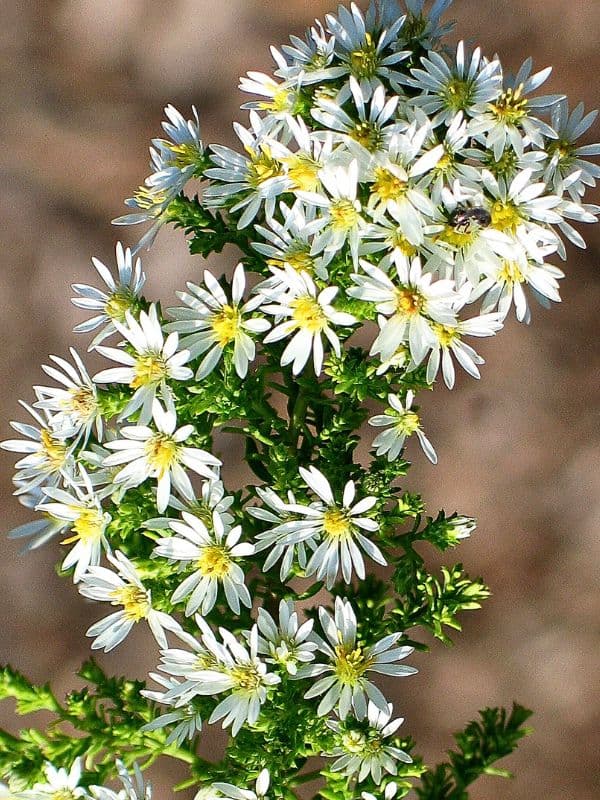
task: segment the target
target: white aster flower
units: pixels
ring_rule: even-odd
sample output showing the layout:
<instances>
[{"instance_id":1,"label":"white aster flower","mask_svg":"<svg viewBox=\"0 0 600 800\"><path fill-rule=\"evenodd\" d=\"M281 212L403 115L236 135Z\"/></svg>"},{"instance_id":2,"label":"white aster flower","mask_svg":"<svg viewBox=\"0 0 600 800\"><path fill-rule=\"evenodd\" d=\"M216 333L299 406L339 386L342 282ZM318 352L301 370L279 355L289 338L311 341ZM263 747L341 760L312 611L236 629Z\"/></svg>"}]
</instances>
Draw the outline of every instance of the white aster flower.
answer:
<instances>
[{"instance_id":1,"label":"white aster flower","mask_svg":"<svg viewBox=\"0 0 600 800\"><path fill-rule=\"evenodd\" d=\"M452 355L468 374L477 379L481 377L477 366L485 363L483 358L477 354L475 350L462 340L465 335L480 337L492 336L503 327L502 316L496 312L477 316L467 320L459 320L452 326L438 324L434 328L436 343L432 348L427 364L426 378L429 383L433 383L437 375L441 363L444 382L449 389L453 388L455 380L455 369L452 359Z\"/></svg>"},{"instance_id":2,"label":"white aster flower","mask_svg":"<svg viewBox=\"0 0 600 800\"><path fill-rule=\"evenodd\" d=\"M186 706L173 707L177 699L171 696L166 700L167 693L177 689L181 683L173 678L168 678L157 673L150 672L149 677L163 687L167 691L145 690L141 691L142 696L154 702L172 707L171 710L157 717L150 722L145 724L139 731L144 732L149 732L168 727L173 727L166 740L166 746L173 744L181 747L186 740L191 740L202 728L202 719L200 714L194 707L192 703Z\"/></svg>"},{"instance_id":3,"label":"white aster flower","mask_svg":"<svg viewBox=\"0 0 600 800\"><path fill-rule=\"evenodd\" d=\"M91 645L91 649L102 649L107 653L125 639L135 624L142 620L146 620L160 648L167 648L166 630L177 633L181 630L180 625L166 613L155 610L152 606L150 590L146 589L140 578L135 566L122 552L116 551L114 555L107 554L108 561L116 568L117 572L101 566L90 566L79 584L79 591L84 596L97 601L108 602L113 606L122 606L121 610L115 612L95 623L87 630L86 635L96 637Z\"/></svg>"},{"instance_id":4,"label":"white aster flower","mask_svg":"<svg viewBox=\"0 0 600 800\"><path fill-rule=\"evenodd\" d=\"M269 267L283 272L287 266L298 272L305 272L313 279L317 277L325 282L329 278L323 255L311 255L313 237L315 232L315 208L305 207L299 200L290 209L283 201L278 205L285 224L272 217L268 222L268 227L256 225L255 229L265 242L253 242L251 247L266 257L266 262ZM285 289L285 283L276 277L282 273L278 272L255 287L255 291L269 296Z\"/></svg>"},{"instance_id":5,"label":"white aster flower","mask_svg":"<svg viewBox=\"0 0 600 800\"><path fill-rule=\"evenodd\" d=\"M69 429L61 427L56 431L52 424L52 417L47 410L41 408L42 414L22 401L18 402L32 415L38 426L12 421L10 427L26 438L2 441L0 445L4 450L25 454L15 465L16 473L13 480L17 487L15 494L19 495L27 493L39 486L55 486L63 479L68 479L74 467L74 459L71 452L72 444L68 442L69 437L75 436L78 432L77 428Z\"/></svg>"},{"instance_id":6,"label":"white aster flower","mask_svg":"<svg viewBox=\"0 0 600 800\"><path fill-rule=\"evenodd\" d=\"M242 155L227 147L220 145L213 145L211 159L215 166L205 170L205 174L213 183L204 191L203 198L208 206L219 207L234 201L230 209L231 213L244 210L238 222L238 228L242 229L249 225L264 204L267 219L273 215L277 196L289 188L289 180L285 174L282 165L277 159L277 141L267 138L267 129L264 122L255 111L250 111L251 130L246 129L240 123L234 123L234 128L243 145L247 155Z\"/></svg>"},{"instance_id":7,"label":"white aster flower","mask_svg":"<svg viewBox=\"0 0 600 800\"><path fill-rule=\"evenodd\" d=\"M268 769L263 769L257 777L254 790L243 788L239 788L229 783L221 782L216 782L212 784L211 789L229 800L268 800L267 793L270 782L270 777Z\"/></svg>"},{"instance_id":8,"label":"white aster flower","mask_svg":"<svg viewBox=\"0 0 600 800\"><path fill-rule=\"evenodd\" d=\"M475 288L468 301L473 302L483 296L482 313L486 314L497 309L501 319L505 318L514 303L517 321L529 323L531 315L525 291L526 285L541 305L548 308L551 302L561 302L558 281L565 276L563 271L551 264L531 260L526 250L515 242L510 251L495 265L486 265L483 278Z\"/></svg>"},{"instance_id":9,"label":"white aster flower","mask_svg":"<svg viewBox=\"0 0 600 800\"><path fill-rule=\"evenodd\" d=\"M62 541L63 545L74 545L62 562L61 569L65 571L74 567L73 579L74 583L79 582L89 566L98 566L102 553L108 551L109 545L105 535L106 529L111 520L110 514L103 511L99 497L93 489L86 471L81 466L80 473L85 492L75 483L70 485L71 493L50 486L43 489L46 499L35 508L69 527L71 535Z\"/></svg>"},{"instance_id":10,"label":"white aster flower","mask_svg":"<svg viewBox=\"0 0 600 800\"><path fill-rule=\"evenodd\" d=\"M183 466L207 478L218 478L213 468L222 466L220 460L202 449L187 447L183 444L194 432L193 425L187 425L177 429L176 412L172 409L164 410L156 399L153 404L153 420L157 431L143 425L122 427L120 431L122 438L106 443L107 448L117 451L104 459L104 466L109 467L126 464L113 478L116 485L122 484L129 488L137 486L149 478L157 478L157 509L162 514L168 506L172 482L182 495L189 497L193 492L190 480Z\"/></svg>"},{"instance_id":11,"label":"white aster flower","mask_svg":"<svg viewBox=\"0 0 600 800\"><path fill-rule=\"evenodd\" d=\"M206 352L196 372L196 381L205 378L216 366L229 346L233 345L233 362L239 378L246 377L249 362L254 360L256 353L255 344L250 334L265 332L270 328L270 323L262 317L251 317L247 316L257 309L263 300L256 296L240 307L246 284L243 264L239 263L234 271L230 301L218 282L207 269L204 273L205 289L192 283L187 284L188 292L177 292L178 296L186 306L167 309L169 313L176 321L166 325L165 330L182 334L181 344L189 353L190 360Z\"/></svg>"},{"instance_id":12,"label":"white aster flower","mask_svg":"<svg viewBox=\"0 0 600 800\"><path fill-rule=\"evenodd\" d=\"M207 615L215 605L219 587L223 588L229 606L235 614L240 614L240 602L250 609L252 602L246 585L244 573L236 559L254 554L254 546L247 542L239 542L242 532L241 526L226 530L218 513L214 513L210 532L205 524L198 518L187 512L182 512L183 521L171 520L170 527L177 535L159 539L154 554L182 564L192 563L195 569L175 590L171 599L174 604L189 596L185 610L186 617L200 609L201 616Z\"/></svg>"},{"instance_id":13,"label":"white aster flower","mask_svg":"<svg viewBox=\"0 0 600 800\"><path fill-rule=\"evenodd\" d=\"M326 264L348 243L354 262L358 261L358 253L361 237L369 225L361 214L361 202L357 199L358 189L358 164L355 158L348 167L334 166L324 168L319 174L323 187L323 192L312 192L298 191L297 196L309 206L319 209L319 231L313 242L311 256L324 252Z\"/></svg>"},{"instance_id":14,"label":"white aster flower","mask_svg":"<svg viewBox=\"0 0 600 800\"><path fill-rule=\"evenodd\" d=\"M331 768L333 772L341 772L348 776L357 775L357 783L362 782L370 775L375 784L380 785L384 773L397 775L397 762L412 763L412 758L403 750L385 741L394 734L403 722L403 718L391 720L393 708L392 704L388 704L388 709L384 712L369 700L366 723L343 723L337 720L327 720L327 726L336 733L336 746L324 755L337 758Z\"/></svg>"},{"instance_id":15,"label":"white aster flower","mask_svg":"<svg viewBox=\"0 0 600 800\"><path fill-rule=\"evenodd\" d=\"M396 264L397 281L393 282L387 274L367 261L361 261L361 266L365 274L353 274L352 278L357 286L346 290L350 296L376 304L377 311L388 318L372 346L371 354L381 353L382 361L391 358L401 344L408 343L414 363L420 364L431 347L435 345L434 324L455 325L456 315L454 308L459 298L454 289L454 282L446 279L434 281L431 273L423 274L419 258L414 258L410 265Z\"/></svg>"},{"instance_id":16,"label":"white aster flower","mask_svg":"<svg viewBox=\"0 0 600 800\"><path fill-rule=\"evenodd\" d=\"M449 125L459 111L470 117L476 117L485 110L486 104L496 99L502 90L502 76L500 62L496 60L489 61L482 56L480 48L476 48L469 58L465 51L464 42L460 41L457 47L456 56L450 64L437 52L431 51L420 60L424 68L416 68L411 70L412 77L402 77L401 82L424 93L414 98L412 102L433 118L432 123L435 127L443 123Z\"/></svg>"},{"instance_id":17,"label":"white aster flower","mask_svg":"<svg viewBox=\"0 0 600 800\"><path fill-rule=\"evenodd\" d=\"M440 18L454 0L434 0L428 12L424 10L426 0L403 0L407 10L407 17L401 32L401 39L411 44L411 49L415 50L419 47L429 51L436 49L441 39L445 37L454 27L454 22L440 24Z\"/></svg>"},{"instance_id":18,"label":"white aster flower","mask_svg":"<svg viewBox=\"0 0 600 800\"><path fill-rule=\"evenodd\" d=\"M122 364L123 366L102 370L93 377L96 383L124 383L136 391L121 413L119 420L128 418L139 409L139 422L144 425L151 420L152 408L158 390L163 401L167 403L172 394L166 380L183 381L193 378L193 371L184 365L190 358L190 352L184 349L178 351L179 339L177 332L169 334L165 340L157 312L156 304L152 304L148 313L141 311L138 322L130 312L126 312L126 324L114 323L121 334L131 345L134 350L134 355L119 348L97 346L96 349L103 355Z\"/></svg>"},{"instance_id":19,"label":"white aster flower","mask_svg":"<svg viewBox=\"0 0 600 800\"><path fill-rule=\"evenodd\" d=\"M99 786L91 786L90 791L94 800L151 800L152 796L152 788L150 784L145 784L141 771L138 765L134 763L133 770L133 776L127 769L123 763L118 759L114 762L117 767L118 775L123 787L119 792Z\"/></svg>"},{"instance_id":20,"label":"white aster flower","mask_svg":"<svg viewBox=\"0 0 600 800\"><path fill-rule=\"evenodd\" d=\"M335 65L335 37L327 35L321 23L317 19L314 26L307 30L305 41L296 36L290 36L291 45L283 45L281 49L285 55L291 59L291 64L276 48L272 47L271 52L278 66L275 75L290 80L296 80L302 85L308 85L336 79L346 74L347 70L345 66Z\"/></svg>"},{"instance_id":21,"label":"white aster flower","mask_svg":"<svg viewBox=\"0 0 600 800\"><path fill-rule=\"evenodd\" d=\"M118 276L117 281L106 266L96 258L92 258L93 265L106 286L106 290L93 287L86 284L73 284L72 287L79 297L72 298L72 303L77 307L96 312L95 316L84 322L77 325L73 330L77 333L85 333L102 328L91 343L90 349L117 331L114 321L124 323L127 310L136 310L139 304L140 294L146 279L139 257L134 261L130 248L124 250L120 241L116 246L116 253Z\"/></svg>"},{"instance_id":22,"label":"white aster flower","mask_svg":"<svg viewBox=\"0 0 600 800\"><path fill-rule=\"evenodd\" d=\"M168 507L172 508L179 512L187 512L203 521L208 530L212 530L213 522L213 515L217 513L224 527L231 527L235 519L228 511L234 501L233 496L226 496L223 482L218 479L210 479L202 483L200 496L196 497L195 493L189 496L183 496L183 502L173 495L169 497ZM145 528L156 531L168 529L173 518L164 516L147 520L144 524Z\"/></svg>"},{"instance_id":23,"label":"white aster flower","mask_svg":"<svg viewBox=\"0 0 600 800\"><path fill-rule=\"evenodd\" d=\"M383 415L377 415L369 419L369 424L376 427L383 427L387 428L378 435L373 442L377 457L386 453L390 462L398 458L407 437L415 433L426 456L433 464L437 464L437 456L433 447L421 429L420 417L412 408L414 397L413 390L408 390L404 405L397 395L389 394L388 399L389 407Z\"/></svg>"},{"instance_id":24,"label":"white aster flower","mask_svg":"<svg viewBox=\"0 0 600 800\"><path fill-rule=\"evenodd\" d=\"M575 173L578 179L569 185L568 192L574 201L578 201L585 192L587 187L594 187L600 175L600 165L588 161L587 157L600 156L600 144L577 145L577 140L592 127L598 115L597 110L585 114L583 103L579 103L570 114L568 99L564 98L551 108L551 124L557 136L547 143L545 148L549 158L544 175L544 181L557 189L565 179Z\"/></svg>"},{"instance_id":25,"label":"white aster flower","mask_svg":"<svg viewBox=\"0 0 600 800\"><path fill-rule=\"evenodd\" d=\"M387 150L392 136L400 129L400 124L394 118L399 99L396 95L387 99L383 85L379 86L367 100L364 95L360 85L355 78L351 76L349 84L358 119L345 112L340 103L328 98L319 98L317 107L312 110L312 116L326 128L336 132L338 138L347 143L349 150L353 153L353 143L357 143L369 153L373 153Z\"/></svg>"},{"instance_id":26,"label":"white aster flower","mask_svg":"<svg viewBox=\"0 0 600 800\"><path fill-rule=\"evenodd\" d=\"M276 121L280 124L269 129L271 136L283 125L288 128L293 122L300 98L299 94L300 84L299 78L279 82L270 76L258 71L249 71L246 76L241 78L239 87L241 91L252 94L259 95L262 99L242 104L241 108L245 110L265 111L272 121Z\"/></svg>"},{"instance_id":27,"label":"white aster flower","mask_svg":"<svg viewBox=\"0 0 600 800\"><path fill-rule=\"evenodd\" d=\"M279 626L270 614L262 607L258 609L258 617L257 624L259 632L258 645L259 654L267 656L267 662L278 664L284 667L290 675L296 675L299 664L304 664L314 660L314 652L317 648L317 644L310 638L313 627L313 620L308 620L301 624L292 600L281 600L279 606Z\"/></svg>"},{"instance_id":28,"label":"white aster flower","mask_svg":"<svg viewBox=\"0 0 600 800\"><path fill-rule=\"evenodd\" d=\"M44 766L44 771L47 782L34 784L33 788L22 793L18 796L32 800L53 800L64 797L73 798L86 797L86 790L79 786L82 773L82 767L81 758L74 761L69 770L55 767L47 761Z\"/></svg>"},{"instance_id":29,"label":"white aster flower","mask_svg":"<svg viewBox=\"0 0 600 800\"><path fill-rule=\"evenodd\" d=\"M284 582L291 572L296 560L301 570L305 570L308 562L309 554L315 550L317 546L316 540L312 539L290 542L278 532L278 527L285 521L300 519L299 515L292 512L290 508L296 504L294 494L289 490L288 495L288 503L284 503L271 488L256 487L256 493L264 505L260 507L247 507L250 516L270 524L269 529L258 534L256 538L256 552L268 550L268 554L262 569L265 573L281 559L280 572L281 581Z\"/></svg>"},{"instance_id":30,"label":"white aster flower","mask_svg":"<svg viewBox=\"0 0 600 800\"><path fill-rule=\"evenodd\" d=\"M248 646L244 646L232 633L223 628L218 628L223 642L218 641L203 619L196 615L196 621L202 633L202 644L195 642L191 637L183 635L197 653L187 653L183 651L166 651L163 655L162 670L185 678L183 684L166 693L166 700L177 697L177 705L187 704L195 695L212 696L228 692L227 696L217 704L208 721L209 725L223 719L222 728L232 725L232 733L235 737L244 724L254 725L258 719L261 707L267 699L269 688L281 682L278 676L267 672L267 666L258 656L258 629L256 625L246 635Z\"/></svg>"},{"instance_id":31,"label":"white aster flower","mask_svg":"<svg viewBox=\"0 0 600 800\"><path fill-rule=\"evenodd\" d=\"M403 634L395 633L387 636L371 646L365 646L357 640L356 616L348 600L336 596L334 618L323 607L319 608L319 618L326 640L314 635L320 650L328 659L328 663L316 663L300 667L296 679L314 678L323 674L303 696L308 699L323 695L317 710L318 716L325 716L335 707L340 718L345 719L352 708L357 719L363 719L367 714L367 700L371 700L381 711L388 712L388 702L377 687L366 676L373 672L386 675L403 676L416 673L417 669L395 663L409 655L414 649L408 646L394 647Z\"/></svg>"},{"instance_id":32,"label":"white aster flower","mask_svg":"<svg viewBox=\"0 0 600 800\"><path fill-rule=\"evenodd\" d=\"M97 398L97 390L82 361L74 348L69 348L75 367L64 359L53 355L48 356L56 366L43 365L42 369L63 387L34 386L38 399L34 406L52 413L52 425L56 428L78 429L85 445L93 426L95 427L97 438L101 441L103 429L102 419Z\"/></svg>"},{"instance_id":33,"label":"white aster flower","mask_svg":"<svg viewBox=\"0 0 600 800\"><path fill-rule=\"evenodd\" d=\"M509 145L520 156L527 145L532 144L541 149L545 146L545 137L553 138L557 135L548 124L531 115L530 111L548 110L564 96L552 95L531 98L527 96L545 82L552 71L551 66L531 76L532 59L528 58L522 65L514 78L505 80L505 86L497 98L489 103L486 111L478 115L471 125L471 134L482 141L487 149L492 151L497 162Z\"/></svg>"},{"instance_id":34,"label":"white aster flower","mask_svg":"<svg viewBox=\"0 0 600 800\"><path fill-rule=\"evenodd\" d=\"M357 321L352 315L334 310L332 303L338 292L338 288L330 286L317 293L317 288L311 277L305 272L297 273L287 265L283 272L279 271L274 273L280 277L279 292L285 286L285 293L278 294L275 303L264 305L261 310L284 320L270 331L264 339L265 344L278 341L289 336L292 337L282 354L281 361L282 367L292 363L292 371L295 376L303 370L312 352L315 375L321 374L324 354L322 336L325 336L335 353L340 356L340 340L331 325L351 326Z\"/></svg>"},{"instance_id":35,"label":"white aster flower","mask_svg":"<svg viewBox=\"0 0 600 800\"><path fill-rule=\"evenodd\" d=\"M300 519L284 522L273 530L279 534L283 543L287 545L313 540L319 542L306 567L306 574L325 580L327 588L331 589L335 582L340 568L345 582L350 583L353 570L361 580L365 578L365 567L361 549L382 566L387 563L379 548L360 531L376 532L379 528L376 520L363 515L375 506L377 497L369 496L354 504L356 489L353 480L346 483L341 504L336 501L328 480L315 466L308 469L300 467L300 474L307 484L320 499L322 503L306 505L296 504L288 507L291 512L300 515Z\"/></svg>"},{"instance_id":36,"label":"white aster flower","mask_svg":"<svg viewBox=\"0 0 600 800\"><path fill-rule=\"evenodd\" d=\"M170 194L178 194L188 181L203 164L204 149L200 136L199 120L196 108L192 105L193 120L186 120L178 110L169 104L164 110L167 120L162 122L163 129L169 138L154 138L150 150L153 173L146 180L147 184Z\"/></svg>"},{"instance_id":37,"label":"white aster flower","mask_svg":"<svg viewBox=\"0 0 600 800\"><path fill-rule=\"evenodd\" d=\"M169 210L169 206L179 193L177 187L172 187L168 189L153 185L151 175L143 184L139 186L132 197L125 200L125 205L134 209L134 213L126 214L112 220L112 224L120 226L127 225L136 225L146 223L152 223L132 251L133 257L142 249L150 249L162 225L171 219Z\"/></svg>"},{"instance_id":38,"label":"white aster flower","mask_svg":"<svg viewBox=\"0 0 600 800\"><path fill-rule=\"evenodd\" d=\"M355 4L351 3L350 9L339 5L337 17L332 14L326 15L327 28L335 37L335 49L345 69L345 74L352 76L359 82L364 96L368 100L377 87L382 85L382 78L392 82L400 75L396 66L410 55L410 51L392 51L390 47L397 39L405 20L404 16L394 15L396 20L386 19L389 24L386 30L380 27L380 20L376 19L374 5L366 18Z\"/></svg>"}]
</instances>

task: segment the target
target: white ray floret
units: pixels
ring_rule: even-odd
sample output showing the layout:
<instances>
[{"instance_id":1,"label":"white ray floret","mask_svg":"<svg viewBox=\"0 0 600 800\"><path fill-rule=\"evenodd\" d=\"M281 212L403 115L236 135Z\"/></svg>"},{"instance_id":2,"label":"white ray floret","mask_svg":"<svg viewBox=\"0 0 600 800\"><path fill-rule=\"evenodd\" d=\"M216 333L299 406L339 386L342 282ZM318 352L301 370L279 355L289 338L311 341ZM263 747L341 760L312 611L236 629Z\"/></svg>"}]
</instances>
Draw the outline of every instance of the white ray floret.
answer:
<instances>
[{"instance_id":1,"label":"white ray floret","mask_svg":"<svg viewBox=\"0 0 600 800\"><path fill-rule=\"evenodd\" d=\"M208 452L198 448L186 447L183 443L195 432L192 424L178 428L174 409L163 409L156 399L153 404L153 419L156 431L144 425L122 427L119 432L122 438L105 443L108 449L116 451L104 459L103 466L110 467L125 464L114 477L114 483L129 488L137 486L149 478L157 478L157 508L160 513L165 511L169 502L172 482L183 496L191 496L194 492L184 467L211 480L219 477L214 469L221 466L221 461Z\"/></svg>"},{"instance_id":2,"label":"white ray floret","mask_svg":"<svg viewBox=\"0 0 600 800\"><path fill-rule=\"evenodd\" d=\"M97 601L107 602L114 606L121 606L120 610L115 612L95 623L87 630L86 635L95 638L91 645L92 649L103 649L106 653L118 645L127 637L134 625L142 620L146 620L159 646L163 649L167 647L166 631L177 633L181 631L181 626L169 615L153 608L150 590L146 589L140 578L135 566L124 554L117 550L114 555L108 554L107 558L117 572L102 566L90 566L79 584L79 591L84 596Z\"/></svg>"},{"instance_id":3,"label":"white ray floret","mask_svg":"<svg viewBox=\"0 0 600 800\"><path fill-rule=\"evenodd\" d=\"M369 672L400 677L416 673L417 669L396 663L414 651L410 646L395 647L402 634L396 633L387 636L369 647L358 641L356 616L348 600L336 596L334 618L323 607L319 608L319 617L326 639L315 636L319 649L327 658L327 663L314 663L300 667L296 679L319 678L304 695L307 699L323 696L317 710L318 716L324 716L335 708L340 718L345 719L352 710L357 719L364 719L367 714L367 704L369 699L383 712L388 712L388 702L377 687L369 679Z\"/></svg>"},{"instance_id":4,"label":"white ray floret","mask_svg":"<svg viewBox=\"0 0 600 800\"><path fill-rule=\"evenodd\" d=\"M186 306L167 309L175 321L165 325L165 330L182 334L181 344L189 353L190 360L205 354L196 372L195 380L202 380L216 367L226 350L233 349L233 364L239 377L244 379L248 370L248 364L255 359L256 347L251 334L263 333L270 328L270 323L262 317L250 317L250 313L257 310L263 300L259 297L254 297L241 306L246 283L243 264L239 263L234 273L230 301L219 283L209 271L203 272L206 289L191 283L187 284L188 292L177 292L178 296Z\"/></svg>"},{"instance_id":5,"label":"white ray floret","mask_svg":"<svg viewBox=\"0 0 600 800\"><path fill-rule=\"evenodd\" d=\"M150 421L152 414L152 407L158 391L163 402L168 402L172 394L167 381L185 381L193 377L193 371L188 367L184 366L190 358L189 350L179 349L179 338L177 333L170 333L165 340L155 303L147 312L141 311L138 322L129 311L125 314L126 324L115 322L115 326L132 347L134 355L119 348L96 346L99 353L123 365L103 370L93 376L96 383L123 383L135 390L133 395L121 413L119 419L126 419L139 409L139 423L144 424Z\"/></svg>"},{"instance_id":6,"label":"white ray floret","mask_svg":"<svg viewBox=\"0 0 600 800\"><path fill-rule=\"evenodd\" d=\"M77 757L68 770L63 767L57 768L47 761L44 765L45 783L36 782L32 788L14 797L22 797L28 800L51 800L58 797L81 798L86 798L86 790L79 785L82 775L82 760Z\"/></svg>"},{"instance_id":7,"label":"white ray floret","mask_svg":"<svg viewBox=\"0 0 600 800\"><path fill-rule=\"evenodd\" d=\"M268 800L267 794L270 783L270 775L268 769L264 768L259 774L256 780L254 790L246 788L239 788L232 784L224 782L216 782L211 785L211 791L215 792L217 797L223 797L229 800Z\"/></svg>"}]
</instances>

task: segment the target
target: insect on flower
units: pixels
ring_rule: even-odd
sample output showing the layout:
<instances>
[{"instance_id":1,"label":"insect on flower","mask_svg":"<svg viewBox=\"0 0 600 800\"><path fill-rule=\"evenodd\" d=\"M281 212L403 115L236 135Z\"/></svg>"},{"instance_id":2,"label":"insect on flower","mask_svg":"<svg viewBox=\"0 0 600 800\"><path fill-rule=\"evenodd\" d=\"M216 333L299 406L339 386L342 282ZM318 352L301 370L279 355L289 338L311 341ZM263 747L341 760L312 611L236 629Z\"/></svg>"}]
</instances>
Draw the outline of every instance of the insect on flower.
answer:
<instances>
[{"instance_id":1,"label":"insect on flower","mask_svg":"<svg viewBox=\"0 0 600 800\"><path fill-rule=\"evenodd\" d=\"M462 233L468 233L477 228L485 228L489 227L492 221L491 213L482 207L476 207L472 208L458 207L451 216L450 223L452 227Z\"/></svg>"}]
</instances>

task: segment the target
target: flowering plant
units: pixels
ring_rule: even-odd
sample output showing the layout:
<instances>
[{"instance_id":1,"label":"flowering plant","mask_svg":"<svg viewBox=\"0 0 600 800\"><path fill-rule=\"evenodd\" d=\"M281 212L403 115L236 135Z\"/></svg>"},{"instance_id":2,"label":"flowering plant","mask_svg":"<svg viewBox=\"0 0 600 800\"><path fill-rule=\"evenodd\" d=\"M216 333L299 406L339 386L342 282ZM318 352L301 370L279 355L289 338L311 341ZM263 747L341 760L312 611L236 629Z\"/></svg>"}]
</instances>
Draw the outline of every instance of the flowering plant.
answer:
<instances>
[{"instance_id":1,"label":"flowering plant","mask_svg":"<svg viewBox=\"0 0 600 800\"><path fill-rule=\"evenodd\" d=\"M151 174L127 204L133 211L115 224L150 224L135 249L116 248L117 273L93 259L102 287L76 283L73 304L93 314L74 329L93 336L90 347L112 363L91 377L76 349L43 368L55 385L36 387L30 423L12 423L20 437L2 444L22 456L16 465L15 495L39 517L10 533L35 548L60 536L69 549L59 566L83 596L111 607L87 632L93 649L109 651L121 645L136 624L147 624L159 650L149 684L109 677L91 660L78 673L89 685L59 701L48 686L36 687L8 666L0 672L0 697L16 697L18 713L46 710L56 716L45 732L0 733L0 777L9 782L10 797L141 800L151 795L141 771L163 756L184 761L197 797L294 799L313 779L323 800L382 797L463 798L479 774L504 774L493 765L525 735L526 709L487 709L461 733L447 763L429 769L398 731L403 721L382 691L380 676L409 677L426 633L447 644L464 611L477 609L490 591L456 564L431 573L421 551L453 549L476 529L474 520L461 514L426 516L423 500L398 486L409 466L403 454L413 435L431 463L438 457L423 428L415 397L441 377L451 390L457 364L475 379L484 360L465 339L496 335L513 306L518 320L529 323L531 298L546 306L558 301L561 270L547 259L566 256L565 239L582 248L584 241L571 222L594 223L599 209L582 201L600 170L586 158L600 154L600 146L576 143L596 118L578 106L571 113L563 95L536 95L551 70L534 72L529 58L514 77L504 74L499 58L442 43L451 26L440 20L451 1L379 0L363 12L343 6L274 54L275 77L251 71L240 86L248 94L249 127L234 125L243 151L202 143L196 110L190 120L168 105L163 137L151 141ZM241 255L229 278L205 270L177 293L179 305L166 309L142 296L145 279L138 251L150 245L164 223L184 229L191 252L207 258L232 244ZM237 488L227 483L220 434L239 436L253 481ZM216 764L198 755L198 742L216 722L229 732L226 752ZM371 446L367 465L356 454L364 440ZM201 182L198 196L183 191L192 179ZM103 786L118 777L119 791Z\"/></svg>"}]
</instances>

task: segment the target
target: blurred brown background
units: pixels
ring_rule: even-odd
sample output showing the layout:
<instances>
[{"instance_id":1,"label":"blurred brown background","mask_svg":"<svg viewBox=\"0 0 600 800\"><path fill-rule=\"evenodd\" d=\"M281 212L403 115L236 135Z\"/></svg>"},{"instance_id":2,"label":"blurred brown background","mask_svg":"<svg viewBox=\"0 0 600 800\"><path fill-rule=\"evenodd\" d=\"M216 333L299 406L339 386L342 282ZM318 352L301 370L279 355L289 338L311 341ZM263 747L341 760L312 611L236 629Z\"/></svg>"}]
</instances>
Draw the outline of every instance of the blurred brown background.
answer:
<instances>
[{"instance_id":1,"label":"blurred brown background","mask_svg":"<svg viewBox=\"0 0 600 800\"><path fill-rule=\"evenodd\" d=\"M530 329L510 321L500 337L480 348L487 359L480 384L465 377L451 394L442 386L425 402L425 428L438 450L441 462L435 469L417 452L407 487L422 491L433 514L441 507L477 516L480 532L446 560L461 559L473 575L482 574L495 591L483 610L469 617L455 648L412 658L422 671L394 688L397 712L406 717L405 732L415 737L428 761L439 760L451 737L481 706L518 700L535 709L535 733L506 764L518 774L512 784L486 778L472 792L474 800L530 798L591 800L598 797L598 585L600 498L597 366L600 228L586 228L587 253L571 249L561 306L547 312L536 306ZM91 254L112 265L118 231L108 221L122 212L122 202L146 175L149 137L158 135L163 105L172 101L184 114L194 102L200 111L204 141L232 143L231 118L243 119L236 79L248 69L270 69L268 43L281 43L333 7L329 0L172 0L168 4L141 0L3 0L0 4L0 121L1 341L2 439L10 435L7 419L23 419L16 398L32 399L31 385L40 382L48 353L64 354L73 342L72 325L84 317L70 305L69 283L92 279ZM513 70L531 53L537 67L555 65L548 91L563 91L589 108L600 105L599 0L475 0L457 0L452 16L458 20L457 37L471 38ZM84 629L105 612L97 606L84 606L72 586L55 577L56 544L22 558L15 543L3 539L0 563L1 599L0 663L8 661L37 680L51 680L60 693L72 687L74 670L89 652ZM188 257L182 235L165 230L144 260L151 297L168 298L201 268ZM154 644L139 632L103 661L111 671L142 676L155 664ZM29 518L11 495L12 459L2 456L3 530ZM168 797L176 769L155 772L156 798ZM0 724L17 727L10 704L0 707ZM133 244L137 230L128 230L125 241ZM598 125L587 142L600 138Z\"/></svg>"}]
</instances>

